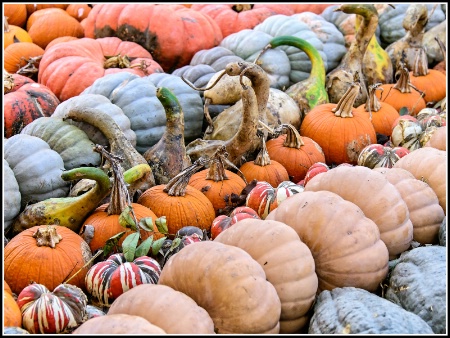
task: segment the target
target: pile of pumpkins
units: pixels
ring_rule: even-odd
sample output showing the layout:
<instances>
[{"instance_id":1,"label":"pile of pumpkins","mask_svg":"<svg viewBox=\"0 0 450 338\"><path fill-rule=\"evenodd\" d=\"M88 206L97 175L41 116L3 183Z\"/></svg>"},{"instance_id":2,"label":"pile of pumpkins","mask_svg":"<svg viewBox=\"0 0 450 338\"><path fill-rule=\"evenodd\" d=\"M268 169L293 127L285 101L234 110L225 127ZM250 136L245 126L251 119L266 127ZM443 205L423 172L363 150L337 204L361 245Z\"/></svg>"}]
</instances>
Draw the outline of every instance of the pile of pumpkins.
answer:
<instances>
[{"instance_id":1,"label":"pile of pumpkins","mask_svg":"<svg viewBox=\"0 0 450 338\"><path fill-rule=\"evenodd\" d=\"M4 59L4 333L41 334L446 334L446 138L446 4L74 4L5 4Z\"/></svg>"}]
</instances>

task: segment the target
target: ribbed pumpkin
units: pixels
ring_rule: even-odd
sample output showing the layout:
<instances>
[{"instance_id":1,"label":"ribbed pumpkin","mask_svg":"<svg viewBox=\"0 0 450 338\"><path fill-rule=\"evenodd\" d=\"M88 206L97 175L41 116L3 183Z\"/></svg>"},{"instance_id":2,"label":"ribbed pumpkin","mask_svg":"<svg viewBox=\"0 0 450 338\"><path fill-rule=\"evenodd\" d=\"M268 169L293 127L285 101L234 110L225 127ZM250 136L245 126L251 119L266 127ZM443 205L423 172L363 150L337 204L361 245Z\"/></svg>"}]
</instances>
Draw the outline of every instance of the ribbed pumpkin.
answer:
<instances>
[{"instance_id":1,"label":"ribbed pumpkin","mask_svg":"<svg viewBox=\"0 0 450 338\"><path fill-rule=\"evenodd\" d=\"M321 104L316 106L307 114L302 123L300 129L300 134L304 137L308 137L318 143L322 150L325 156L325 161L316 161L319 162L326 162L327 165L336 165L344 163L356 164L360 151L365 147L370 144L376 143L376 133L374 127L366 113L360 112L353 108L354 101L360 89L360 84L354 82L340 100L337 104L331 103Z\"/></svg>"},{"instance_id":2,"label":"ribbed pumpkin","mask_svg":"<svg viewBox=\"0 0 450 338\"><path fill-rule=\"evenodd\" d=\"M40 18L45 16L54 15L58 13L61 14L66 14L65 10L63 8L57 7L48 7L46 8L42 8L31 13L28 18L26 28L28 32L34 23L34 22Z\"/></svg>"},{"instance_id":3,"label":"ribbed pumpkin","mask_svg":"<svg viewBox=\"0 0 450 338\"><path fill-rule=\"evenodd\" d=\"M64 36L53 39L46 47L45 50L51 49L50 48L54 45L62 42L73 41L71 40L76 40L79 38L72 36Z\"/></svg>"},{"instance_id":4,"label":"ribbed pumpkin","mask_svg":"<svg viewBox=\"0 0 450 338\"><path fill-rule=\"evenodd\" d=\"M16 73L21 69L22 74L31 77L35 77L38 71L40 60L44 53L44 49L38 45L32 42L19 42L13 43L8 46L4 49L4 68L7 72L12 73ZM27 66L30 61L31 61L35 68L31 67L28 72L21 68ZM35 60L33 63L33 59Z\"/></svg>"},{"instance_id":5,"label":"ribbed pumpkin","mask_svg":"<svg viewBox=\"0 0 450 338\"><path fill-rule=\"evenodd\" d=\"M65 10L68 6L68 4L47 4L35 3L33 4L26 4L26 6L28 17L33 13L36 11L43 9L50 8L59 8Z\"/></svg>"},{"instance_id":6,"label":"ribbed pumpkin","mask_svg":"<svg viewBox=\"0 0 450 338\"><path fill-rule=\"evenodd\" d=\"M441 150L446 151L447 141L447 128L446 126L443 126L436 128L430 136L426 143L422 146L425 147L432 147Z\"/></svg>"},{"instance_id":7,"label":"ribbed pumpkin","mask_svg":"<svg viewBox=\"0 0 450 338\"><path fill-rule=\"evenodd\" d=\"M211 48L218 45L222 39L222 34L220 28L214 20L207 15L178 4L97 4L87 16L85 26L85 33L86 37L97 39L99 38L115 36L124 41L132 41L139 44L148 51L167 73L171 73L175 69L187 65L194 54L199 50Z\"/></svg>"},{"instance_id":8,"label":"ribbed pumpkin","mask_svg":"<svg viewBox=\"0 0 450 338\"><path fill-rule=\"evenodd\" d=\"M4 318L3 327L22 327L22 314L18 305L13 295L4 288L3 301L3 320Z\"/></svg>"},{"instance_id":9,"label":"ribbed pumpkin","mask_svg":"<svg viewBox=\"0 0 450 338\"><path fill-rule=\"evenodd\" d=\"M269 156L274 160L282 164L286 169L289 175L289 179L293 182L298 182L304 178L309 167L316 162L325 162L325 156L319 144L311 138L304 136L300 136L297 129L292 125L288 124L284 124L280 126L285 134L279 136L273 139L268 140L266 144Z\"/></svg>"},{"instance_id":10,"label":"ribbed pumpkin","mask_svg":"<svg viewBox=\"0 0 450 338\"><path fill-rule=\"evenodd\" d=\"M292 15L294 12L290 5L282 4L269 4L261 3L259 4L193 4L191 8L207 15L214 19L220 28L224 38L233 33L246 29L251 29L262 22L267 18L273 15L277 14Z\"/></svg>"},{"instance_id":11,"label":"ribbed pumpkin","mask_svg":"<svg viewBox=\"0 0 450 338\"><path fill-rule=\"evenodd\" d=\"M325 190L330 191L355 204L360 207L365 216L373 221L378 227L381 239L386 245L391 259L396 257L409 248L413 237L413 226L409 217L409 211L407 206L397 189L381 174L373 170L363 166L340 166L331 169L326 172L316 176L305 187L305 191L318 191ZM411 154L408 154L402 158L405 158ZM278 208L283 205L284 201Z\"/></svg>"},{"instance_id":12,"label":"ribbed pumpkin","mask_svg":"<svg viewBox=\"0 0 450 338\"><path fill-rule=\"evenodd\" d=\"M11 44L19 42L32 42L32 38L29 35L27 31L19 26L8 23L8 21L5 17L4 22L4 33L3 37L4 41L4 49L10 45Z\"/></svg>"},{"instance_id":13,"label":"ribbed pumpkin","mask_svg":"<svg viewBox=\"0 0 450 338\"><path fill-rule=\"evenodd\" d=\"M247 182L242 177L227 169L225 163L227 154L225 148L220 148L209 161L209 168L194 173L190 178L188 184L202 192L211 202L216 212L216 216L222 213L224 208L231 203L231 198L232 194L239 195L245 187Z\"/></svg>"},{"instance_id":14,"label":"ribbed pumpkin","mask_svg":"<svg viewBox=\"0 0 450 338\"><path fill-rule=\"evenodd\" d=\"M26 5L22 3L11 3L9 4L4 4L3 7L3 13L4 17L7 17L7 21L11 24L20 27L24 28L28 17Z\"/></svg>"},{"instance_id":15,"label":"ribbed pumpkin","mask_svg":"<svg viewBox=\"0 0 450 338\"><path fill-rule=\"evenodd\" d=\"M311 251L315 262L315 270L318 277L318 292L325 290L331 290L337 287L352 286L361 288L373 292L379 287L379 283L386 277L388 270L388 251L386 246L380 238L380 233L375 223L364 215L363 211L356 205L329 191L323 190L321 191L305 191L288 198L267 216L266 220L270 220L282 222L293 228L299 236L301 241L306 244ZM316 178L307 184L312 184Z\"/></svg>"},{"instance_id":16,"label":"ribbed pumpkin","mask_svg":"<svg viewBox=\"0 0 450 338\"><path fill-rule=\"evenodd\" d=\"M325 4L313 3L315 4L309 3L310 4L293 3L295 4L290 4L291 8L293 9L295 13L310 12L317 14L321 14L325 8L326 8L332 5L331 3L329 4Z\"/></svg>"},{"instance_id":17,"label":"ribbed pumpkin","mask_svg":"<svg viewBox=\"0 0 450 338\"><path fill-rule=\"evenodd\" d=\"M144 191L136 202L149 208L159 217L166 216L168 231L171 237L181 228L188 225L195 226L208 231L210 229L212 222L215 217L215 210L213 205L209 199L198 189L187 184L191 176L205 165L207 160L199 159L172 179L166 184L154 186Z\"/></svg>"},{"instance_id":18,"label":"ribbed pumpkin","mask_svg":"<svg viewBox=\"0 0 450 338\"><path fill-rule=\"evenodd\" d=\"M143 76L157 72L162 72L162 68L153 59L151 54L136 43L132 42L123 41L115 37L108 37L99 39L83 38L56 45L46 51L39 65L38 82L47 86L53 91L60 101L64 101L72 97L80 94L83 90L92 85L95 80L109 74L119 72L129 72L139 76Z\"/></svg>"},{"instance_id":19,"label":"ribbed pumpkin","mask_svg":"<svg viewBox=\"0 0 450 338\"><path fill-rule=\"evenodd\" d=\"M378 83L369 86L369 91L367 101L366 103L356 108L356 111L359 111L369 113L370 118L376 132L390 137L392 130L392 126L394 122L400 115L398 111L393 106L386 102L382 102L376 97L375 92L377 90L384 90L380 87L382 83Z\"/></svg>"},{"instance_id":20,"label":"ribbed pumpkin","mask_svg":"<svg viewBox=\"0 0 450 338\"><path fill-rule=\"evenodd\" d=\"M281 301L280 333L296 333L307 324L309 316L308 312L313 304L318 286L318 280L315 270L315 264L311 251L300 239L295 230L282 222L249 218L237 222L230 228L217 236L214 241L238 247L246 251L261 265L265 272L267 280L274 286Z\"/></svg>"},{"instance_id":21,"label":"ribbed pumpkin","mask_svg":"<svg viewBox=\"0 0 450 338\"><path fill-rule=\"evenodd\" d=\"M14 293L18 294L27 286L32 282L45 285L48 289L52 290L70 278L70 284L77 286L82 289L85 289L84 278L92 263L89 263L92 255L88 245L80 236L66 227L55 225L48 226L36 226L23 231L11 239L4 249L4 277Z\"/></svg>"}]
</instances>

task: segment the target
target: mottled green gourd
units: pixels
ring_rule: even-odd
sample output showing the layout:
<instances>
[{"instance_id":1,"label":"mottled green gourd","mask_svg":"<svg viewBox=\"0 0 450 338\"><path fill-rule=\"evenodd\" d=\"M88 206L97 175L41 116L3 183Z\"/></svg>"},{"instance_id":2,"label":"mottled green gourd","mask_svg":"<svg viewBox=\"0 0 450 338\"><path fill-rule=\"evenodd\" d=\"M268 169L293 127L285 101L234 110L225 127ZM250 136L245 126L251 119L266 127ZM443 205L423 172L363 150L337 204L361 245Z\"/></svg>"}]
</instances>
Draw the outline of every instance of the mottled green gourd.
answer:
<instances>
[{"instance_id":1,"label":"mottled green gourd","mask_svg":"<svg viewBox=\"0 0 450 338\"><path fill-rule=\"evenodd\" d=\"M266 48L275 48L282 45L286 45L296 47L306 53L310 60L312 66L310 74L308 78L290 86L286 91L287 94L295 100L299 107L302 115L306 114L317 105L329 102L325 84L326 74L326 70L324 62L321 56L315 47L306 40L292 36L278 36L271 40L269 44Z\"/></svg>"}]
</instances>

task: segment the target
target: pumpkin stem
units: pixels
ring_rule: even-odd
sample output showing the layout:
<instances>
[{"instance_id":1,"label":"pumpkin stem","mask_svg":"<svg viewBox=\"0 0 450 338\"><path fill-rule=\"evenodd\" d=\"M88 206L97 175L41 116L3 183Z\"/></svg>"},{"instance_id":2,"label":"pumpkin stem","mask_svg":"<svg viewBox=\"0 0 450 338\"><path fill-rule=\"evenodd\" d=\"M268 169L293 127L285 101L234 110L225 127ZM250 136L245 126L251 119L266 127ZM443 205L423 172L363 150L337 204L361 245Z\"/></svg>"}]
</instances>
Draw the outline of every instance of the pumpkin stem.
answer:
<instances>
[{"instance_id":1,"label":"pumpkin stem","mask_svg":"<svg viewBox=\"0 0 450 338\"><path fill-rule=\"evenodd\" d=\"M127 55L121 56L123 55L117 54L119 55L109 56L105 56L106 60L104 63L104 67L105 69L112 68L122 68L120 69L126 68L130 68L131 64L130 60Z\"/></svg>"},{"instance_id":2,"label":"pumpkin stem","mask_svg":"<svg viewBox=\"0 0 450 338\"><path fill-rule=\"evenodd\" d=\"M233 6L232 7L232 8L234 11L239 13L244 11L248 11L252 9L253 7L253 5L251 4L237 4Z\"/></svg>"},{"instance_id":3,"label":"pumpkin stem","mask_svg":"<svg viewBox=\"0 0 450 338\"><path fill-rule=\"evenodd\" d=\"M209 163L209 170L206 177L207 180L212 180L216 182L230 179L226 174L225 169L226 165L229 166L238 171L238 172L243 179L246 184L247 184L246 178L239 168L238 168L230 161L227 158L229 154L228 153L225 146L220 146L217 150L211 159Z\"/></svg>"},{"instance_id":4,"label":"pumpkin stem","mask_svg":"<svg viewBox=\"0 0 450 338\"><path fill-rule=\"evenodd\" d=\"M36 242L37 246L41 247L42 246L47 246L53 248L62 240L62 236L61 235L57 233L56 228L54 225L48 225L44 228L38 228L34 234L31 237L36 238Z\"/></svg>"},{"instance_id":5,"label":"pumpkin stem","mask_svg":"<svg viewBox=\"0 0 450 338\"><path fill-rule=\"evenodd\" d=\"M352 111L355 100L359 93L360 85L359 81L357 81L352 83L337 104L335 108L332 109L336 116L344 117L353 117Z\"/></svg>"},{"instance_id":6,"label":"pumpkin stem","mask_svg":"<svg viewBox=\"0 0 450 338\"><path fill-rule=\"evenodd\" d=\"M17 74L26 76L31 78L33 75L38 73L38 68L35 66L39 64L39 63L43 56L44 55L40 55L35 57L30 57L28 60L23 57L20 58L21 60L26 62L26 65L22 67L16 72Z\"/></svg>"},{"instance_id":7,"label":"pumpkin stem","mask_svg":"<svg viewBox=\"0 0 450 338\"><path fill-rule=\"evenodd\" d=\"M4 81L4 93L6 94L10 92L11 92L14 87L14 77L9 73L5 71L4 72L4 77L3 75Z\"/></svg>"},{"instance_id":8,"label":"pumpkin stem","mask_svg":"<svg viewBox=\"0 0 450 338\"><path fill-rule=\"evenodd\" d=\"M267 150L265 138L263 133L258 133L258 135L261 139L261 149L259 153L257 155L254 161L254 164L262 167L271 164L271 160L269 154Z\"/></svg>"},{"instance_id":9,"label":"pumpkin stem","mask_svg":"<svg viewBox=\"0 0 450 338\"><path fill-rule=\"evenodd\" d=\"M283 146L293 148L300 149L300 147L304 145L304 143L299 133L299 132L293 125L289 124L283 124L277 128L276 129L276 134L280 134L284 132L286 134L286 138L283 144Z\"/></svg>"},{"instance_id":10,"label":"pumpkin stem","mask_svg":"<svg viewBox=\"0 0 450 338\"><path fill-rule=\"evenodd\" d=\"M9 25L8 22L8 17L4 16L4 33L9 33L10 31Z\"/></svg>"},{"instance_id":11,"label":"pumpkin stem","mask_svg":"<svg viewBox=\"0 0 450 338\"><path fill-rule=\"evenodd\" d=\"M426 94L425 93L417 88L412 84L410 82L410 73L407 67L404 66L403 62L399 62L399 69L397 73L399 74L399 77L396 83L392 88L398 90L403 93L409 93L411 92L411 88L415 90L420 93L422 97Z\"/></svg>"},{"instance_id":12,"label":"pumpkin stem","mask_svg":"<svg viewBox=\"0 0 450 338\"><path fill-rule=\"evenodd\" d=\"M188 80L181 75L181 79L193 89L199 91L204 91L209 90L215 86L222 77L226 74L225 70L223 70L220 75L217 78L209 87L203 88L199 88L197 87Z\"/></svg>"},{"instance_id":13,"label":"pumpkin stem","mask_svg":"<svg viewBox=\"0 0 450 338\"><path fill-rule=\"evenodd\" d=\"M382 83L375 83L377 84L370 85L369 88L369 93L366 104L365 105L365 110L369 112L370 116L370 120L372 120L372 112L377 112L381 109L381 105L378 99L375 94L376 89L377 90L381 90L382 93L384 89L381 87Z\"/></svg>"},{"instance_id":14,"label":"pumpkin stem","mask_svg":"<svg viewBox=\"0 0 450 338\"><path fill-rule=\"evenodd\" d=\"M418 76L425 76L429 73L428 68L428 59L424 49L422 48L421 48L417 50L416 55L414 62L413 69L413 75L417 77Z\"/></svg>"},{"instance_id":15,"label":"pumpkin stem","mask_svg":"<svg viewBox=\"0 0 450 338\"><path fill-rule=\"evenodd\" d=\"M190 177L196 172L204 167L208 161L205 157L201 157L195 161L192 165L186 168L178 174L168 182L163 190L165 192L170 196L185 196L187 186L189 182Z\"/></svg>"}]
</instances>

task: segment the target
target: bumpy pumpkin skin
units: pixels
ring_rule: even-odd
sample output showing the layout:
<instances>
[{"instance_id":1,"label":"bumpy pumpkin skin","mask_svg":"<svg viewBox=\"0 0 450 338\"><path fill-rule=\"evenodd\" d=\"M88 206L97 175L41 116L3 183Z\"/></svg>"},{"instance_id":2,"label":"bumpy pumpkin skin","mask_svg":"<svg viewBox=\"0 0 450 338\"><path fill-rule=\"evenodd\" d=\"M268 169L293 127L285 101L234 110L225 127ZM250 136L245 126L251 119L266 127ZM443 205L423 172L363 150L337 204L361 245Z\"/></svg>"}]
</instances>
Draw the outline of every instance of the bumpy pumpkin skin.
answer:
<instances>
[{"instance_id":1,"label":"bumpy pumpkin skin","mask_svg":"<svg viewBox=\"0 0 450 338\"><path fill-rule=\"evenodd\" d=\"M300 239L294 229L281 222L269 220L265 221L252 218L248 218L237 222L233 226L219 234L214 240L222 243L239 247L251 255L264 269L267 279L276 289L281 302L280 333L296 333L305 326L309 318L308 312L312 305L316 295L318 284L314 260L310 250Z\"/></svg>"},{"instance_id":2,"label":"bumpy pumpkin skin","mask_svg":"<svg viewBox=\"0 0 450 338\"><path fill-rule=\"evenodd\" d=\"M345 199L359 206L366 216L370 219L375 222L378 227L381 238L388 248L390 259L394 258L409 248L413 237L413 226L409 217L409 211L407 206L397 189L380 173L363 166L340 166L329 170L313 178L305 187L305 191L316 191L325 190L333 192Z\"/></svg>"},{"instance_id":3,"label":"bumpy pumpkin skin","mask_svg":"<svg viewBox=\"0 0 450 338\"><path fill-rule=\"evenodd\" d=\"M123 314L139 316L149 321L153 324L161 328L169 334L214 334L214 323L206 310L198 305L194 300L184 293L175 290L168 286L160 284L141 284L120 295L111 305L108 311L108 315L112 315Z\"/></svg>"},{"instance_id":4,"label":"bumpy pumpkin skin","mask_svg":"<svg viewBox=\"0 0 450 338\"><path fill-rule=\"evenodd\" d=\"M265 220L273 220L285 223L295 229L301 239L310 249L315 261L316 271L319 281L318 291L331 290L337 287L353 286L373 292L377 289L381 281L386 277L388 270L388 251L386 246L380 238L380 233L375 223L364 215L361 209L356 205L329 191L304 191L288 198L267 216ZM315 178L307 184L314 183ZM327 174L323 172L320 176Z\"/></svg>"},{"instance_id":5,"label":"bumpy pumpkin skin","mask_svg":"<svg viewBox=\"0 0 450 338\"><path fill-rule=\"evenodd\" d=\"M417 315L430 325L435 334L446 334L446 296L447 282L446 273L447 265L446 254L447 252L446 247L433 245L415 248L402 254L390 275L389 283L386 289L385 298L407 310ZM427 275L427 279L422 277Z\"/></svg>"},{"instance_id":6,"label":"bumpy pumpkin skin","mask_svg":"<svg viewBox=\"0 0 450 338\"><path fill-rule=\"evenodd\" d=\"M216 332L227 334L239 333L244 334L279 333L280 325L281 302L273 285L266 280L266 275L262 267L246 252L240 248L214 241L202 241L187 246L171 257L165 265L160 277L159 284L166 285L189 296L209 313L214 323Z\"/></svg>"},{"instance_id":7,"label":"bumpy pumpkin skin","mask_svg":"<svg viewBox=\"0 0 450 338\"><path fill-rule=\"evenodd\" d=\"M311 319L308 334L407 334L432 334L431 327L418 316L374 294L358 288L350 287L344 287L342 288L336 288L330 291L326 290L320 293L317 298L314 309L314 313ZM368 314L373 314L373 316L368 316Z\"/></svg>"}]
</instances>

